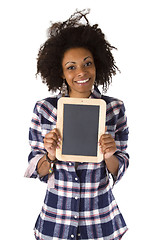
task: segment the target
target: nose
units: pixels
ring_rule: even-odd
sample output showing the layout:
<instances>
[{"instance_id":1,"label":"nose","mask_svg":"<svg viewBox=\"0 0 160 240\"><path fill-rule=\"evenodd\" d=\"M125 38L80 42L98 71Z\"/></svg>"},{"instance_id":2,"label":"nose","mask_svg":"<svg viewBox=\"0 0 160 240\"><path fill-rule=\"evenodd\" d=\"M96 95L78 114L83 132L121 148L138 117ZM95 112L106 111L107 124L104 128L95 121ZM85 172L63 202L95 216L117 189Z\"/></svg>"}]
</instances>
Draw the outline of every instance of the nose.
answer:
<instances>
[{"instance_id":1,"label":"nose","mask_svg":"<svg viewBox=\"0 0 160 240\"><path fill-rule=\"evenodd\" d=\"M77 68L77 75L78 77L82 77L85 76L86 72L87 71L83 68L85 67L81 67Z\"/></svg>"}]
</instances>

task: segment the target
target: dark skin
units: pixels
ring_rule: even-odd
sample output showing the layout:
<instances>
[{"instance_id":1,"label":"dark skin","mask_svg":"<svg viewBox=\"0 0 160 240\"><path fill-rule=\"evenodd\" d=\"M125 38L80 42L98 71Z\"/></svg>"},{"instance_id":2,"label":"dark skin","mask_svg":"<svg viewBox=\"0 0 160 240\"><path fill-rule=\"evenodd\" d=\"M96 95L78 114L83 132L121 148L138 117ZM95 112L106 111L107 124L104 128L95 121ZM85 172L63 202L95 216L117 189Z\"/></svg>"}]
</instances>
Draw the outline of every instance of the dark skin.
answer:
<instances>
[{"instance_id":1,"label":"dark skin","mask_svg":"<svg viewBox=\"0 0 160 240\"><path fill-rule=\"evenodd\" d=\"M46 135L44 139L44 146L47 151L49 159L51 160L55 160L56 158L56 148L58 148L60 144L61 138L60 134L57 128L55 128L55 129L51 131L47 134ZM40 176L41 177L47 175L49 172L50 167L50 163L46 161L45 162L46 156L45 156L39 160L38 165L38 172Z\"/></svg>"},{"instance_id":2,"label":"dark skin","mask_svg":"<svg viewBox=\"0 0 160 240\"><path fill-rule=\"evenodd\" d=\"M117 150L115 141L110 134L103 134L100 138L99 143L102 153L103 153L104 159L106 163L108 169L110 173L111 173L116 176L117 176L119 167L119 161L115 155L114 154L116 151ZM107 128L106 129L107 131Z\"/></svg>"},{"instance_id":3,"label":"dark skin","mask_svg":"<svg viewBox=\"0 0 160 240\"><path fill-rule=\"evenodd\" d=\"M69 96L72 97L83 98L87 98L90 96L92 87L94 84L96 74L96 70L92 54L89 50L82 48L74 48L66 51L62 60L63 77L67 82L69 86ZM115 141L110 134L104 134L99 138L99 146L104 157L105 162L109 171L116 176L118 172L119 165L119 161L114 155L117 148L116 147ZM48 153L48 157L52 160L56 160L56 148L60 147L61 141L61 137L58 129L56 128L45 135L44 142L44 146ZM39 160L38 165L38 172L41 177L47 175L49 171L50 165L45 159L45 155L43 158Z\"/></svg>"}]
</instances>

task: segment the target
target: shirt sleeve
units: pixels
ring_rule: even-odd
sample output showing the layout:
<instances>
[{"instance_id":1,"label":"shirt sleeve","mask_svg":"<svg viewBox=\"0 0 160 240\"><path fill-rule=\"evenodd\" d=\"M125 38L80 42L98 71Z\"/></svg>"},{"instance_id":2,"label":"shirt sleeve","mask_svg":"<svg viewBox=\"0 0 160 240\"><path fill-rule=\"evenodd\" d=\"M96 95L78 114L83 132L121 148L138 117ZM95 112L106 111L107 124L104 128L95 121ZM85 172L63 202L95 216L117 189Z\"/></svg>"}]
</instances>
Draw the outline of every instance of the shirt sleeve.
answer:
<instances>
[{"instance_id":1,"label":"shirt sleeve","mask_svg":"<svg viewBox=\"0 0 160 240\"><path fill-rule=\"evenodd\" d=\"M37 170L37 166L38 162L46 153L46 151L44 147L43 140L41 125L41 119L42 117L40 113L39 112L40 107L40 103L37 102L34 108L33 115L31 122L31 125L29 131L29 142L31 147L31 151L28 157L28 167L26 171L24 176L30 178L38 178L42 181L47 183L48 179L48 175L44 176L45 177L40 177Z\"/></svg>"},{"instance_id":2,"label":"shirt sleeve","mask_svg":"<svg viewBox=\"0 0 160 240\"><path fill-rule=\"evenodd\" d=\"M125 107L123 101L122 103L119 112L117 122L115 134L115 140L117 148L117 150L114 155L118 158L119 162L119 167L118 174L115 179L115 183L117 183L122 177L126 171L129 165L129 155L126 151L127 147L128 137L129 132L127 124L127 118L125 112Z\"/></svg>"},{"instance_id":3,"label":"shirt sleeve","mask_svg":"<svg viewBox=\"0 0 160 240\"><path fill-rule=\"evenodd\" d=\"M118 101L119 102L116 102L114 108L113 106L112 119L110 119L114 127L114 131L112 128L111 132L109 131L113 137L114 137L117 149L117 151L113 154L118 158L119 162L119 167L117 176L109 175L112 176L113 184L113 185L118 183L121 179L126 171L129 165L129 154L126 152L127 148L128 136L129 132L127 124L127 118L125 112L125 107L123 102L122 101Z\"/></svg>"}]
</instances>

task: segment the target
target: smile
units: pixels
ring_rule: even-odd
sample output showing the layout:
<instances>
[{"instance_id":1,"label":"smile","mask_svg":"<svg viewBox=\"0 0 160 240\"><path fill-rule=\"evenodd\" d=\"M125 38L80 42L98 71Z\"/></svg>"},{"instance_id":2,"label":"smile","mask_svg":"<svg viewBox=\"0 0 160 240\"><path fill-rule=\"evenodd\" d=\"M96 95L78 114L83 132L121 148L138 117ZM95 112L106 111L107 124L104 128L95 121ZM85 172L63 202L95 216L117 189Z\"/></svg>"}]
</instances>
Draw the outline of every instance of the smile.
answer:
<instances>
[{"instance_id":1,"label":"smile","mask_svg":"<svg viewBox=\"0 0 160 240\"><path fill-rule=\"evenodd\" d=\"M90 79L89 77L88 79L76 81L76 83L81 84L88 82Z\"/></svg>"}]
</instances>

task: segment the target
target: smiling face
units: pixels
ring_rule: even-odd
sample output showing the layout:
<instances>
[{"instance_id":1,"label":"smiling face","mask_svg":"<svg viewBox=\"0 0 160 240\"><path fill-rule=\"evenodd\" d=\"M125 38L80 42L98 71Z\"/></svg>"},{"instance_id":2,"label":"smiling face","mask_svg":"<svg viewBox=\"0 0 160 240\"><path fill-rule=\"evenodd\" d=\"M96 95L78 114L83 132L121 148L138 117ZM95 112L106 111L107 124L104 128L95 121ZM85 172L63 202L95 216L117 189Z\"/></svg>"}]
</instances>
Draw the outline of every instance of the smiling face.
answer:
<instances>
[{"instance_id":1,"label":"smiling face","mask_svg":"<svg viewBox=\"0 0 160 240\"><path fill-rule=\"evenodd\" d=\"M90 96L92 87L94 83L96 75L96 70L93 57L91 52L89 50L79 47L81 48L72 48L68 50L64 53L63 60L62 58L63 79L67 79L66 80L69 86L69 96L71 97L80 98L87 98Z\"/></svg>"}]
</instances>

